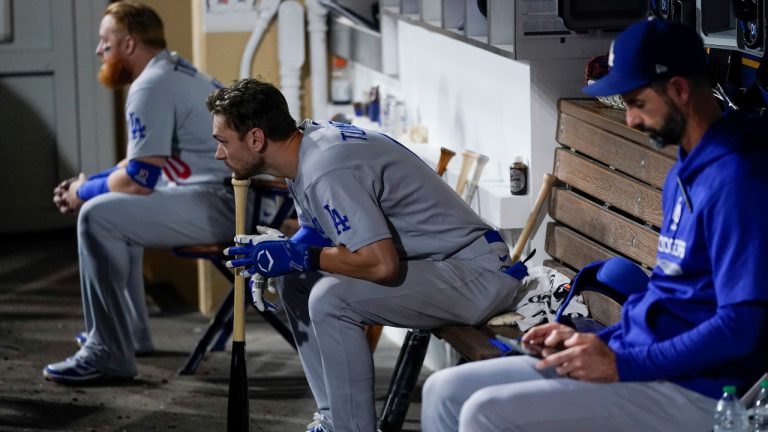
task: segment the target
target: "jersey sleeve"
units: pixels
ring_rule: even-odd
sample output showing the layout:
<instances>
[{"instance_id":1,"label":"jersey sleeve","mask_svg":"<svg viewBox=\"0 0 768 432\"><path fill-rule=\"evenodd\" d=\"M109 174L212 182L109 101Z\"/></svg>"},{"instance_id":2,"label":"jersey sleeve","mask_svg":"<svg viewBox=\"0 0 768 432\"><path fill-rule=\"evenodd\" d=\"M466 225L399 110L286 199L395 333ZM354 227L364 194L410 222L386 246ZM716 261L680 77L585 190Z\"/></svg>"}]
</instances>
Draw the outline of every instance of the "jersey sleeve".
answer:
<instances>
[{"instance_id":1,"label":"jersey sleeve","mask_svg":"<svg viewBox=\"0 0 768 432\"><path fill-rule=\"evenodd\" d=\"M173 99L169 92L157 87L145 87L129 93L126 105L126 126L128 134L128 144L127 159L149 156L171 156L175 113Z\"/></svg>"},{"instance_id":2,"label":"jersey sleeve","mask_svg":"<svg viewBox=\"0 0 768 432\"><path fill-rule=\"evenodd\" d=\"M392 237L385 217L379 205L373 186L373 180L364 174L357 171L347 170L337 170L325 174L319 178L306 189L309 200L312 204L312 225L324 236L331 239L334 244L343 245L353 252L367 245L383 239Z\"/></svg>"}]
</instances>

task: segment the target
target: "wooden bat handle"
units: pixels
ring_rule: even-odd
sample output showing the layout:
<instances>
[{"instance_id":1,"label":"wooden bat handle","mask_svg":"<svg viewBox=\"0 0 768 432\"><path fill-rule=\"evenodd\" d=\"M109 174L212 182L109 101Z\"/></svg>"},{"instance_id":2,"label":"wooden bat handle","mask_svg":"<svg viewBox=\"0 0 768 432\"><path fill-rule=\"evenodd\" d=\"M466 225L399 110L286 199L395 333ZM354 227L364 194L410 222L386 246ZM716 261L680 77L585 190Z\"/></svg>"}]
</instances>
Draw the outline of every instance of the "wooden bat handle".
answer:
<instances>
[{"instance_id":1,"label":"wooden bat handle","mask_svg":"<svg viewBox=\"0 0 768 432\"><path fill-rule=\"evenodd\" d=\"M233 316L233 341L238 342L244 342L245 336L244 326L245 322L245 301L244 297L245 291L245 279L239 275L244 268L240 267L235 269L234 295ZM247 200L247 196L250 183L250 179L246 179L242 180L233 178L231 181L234 188L235 202L235 222L236 234L245 234Z\"/></svg>"},{"instance_id":2,"label":"wooden bat handle","mask_svg":"<svg viewBox=\"0 0 768 432\"><path fill-rule=\"evenodd\" d=\"M437 166L436 171L439 176L443 176L451 159L455 156L455 152L451 150L441 146L440 153L440 157Z\"/></svg>"},{"instance_id":3,"label":"wooden bat handle","mask_svg":"<svg viewBox=\"0 0 768 432\"><path fill-rule=\"evenodd\" d=\"M469 170L471 166L477 158L478 154L476 152L469 150L465 150L462 154L462 164L457 182L456 189L455 189L458 195L462 197L469 173Z\"/></svg>"},{"instance_id":4,"label":"wooden bat handle","mask_svg":"<svg viewBox=\"0 0 768 432\"><path fill-rule=\"evenodd\" d=\"M474 195L478 189L479 181L482 175L484 168L489 161L489 157L483 154L478 154L475 164L475 168L471 179L466 187L466 192L464 198L465 202L469 204L472 202Z\"/></svg>"},{"instance_id":5,"label":"wooden bat handle","mask_svg":"<svg viewBox=\"0 0 768 432\"><path fill-rule=\"evenodd\" d=\"M543 177L543 181L533 208L530 213L526 223L522 231L511 256L512 262L518 262L522 253L524 248L538 219L539 214L551 190L556 179L556 178L553 174L545 173Z\"/></svg>"}]
</instances>

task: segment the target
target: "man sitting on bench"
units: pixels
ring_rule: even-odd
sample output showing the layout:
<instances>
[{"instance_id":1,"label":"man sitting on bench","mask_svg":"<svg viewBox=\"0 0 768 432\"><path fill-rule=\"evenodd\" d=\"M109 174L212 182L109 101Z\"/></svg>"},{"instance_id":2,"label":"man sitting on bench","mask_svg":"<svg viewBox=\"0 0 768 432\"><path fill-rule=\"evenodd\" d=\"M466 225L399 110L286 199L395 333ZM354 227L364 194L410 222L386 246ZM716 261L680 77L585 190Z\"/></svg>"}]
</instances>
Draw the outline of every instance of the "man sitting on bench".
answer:
<instances>
[{"instance_id":1,"label":"man sitting on bench","mask_svg":"<svg viewBox=\"0 0 768 432\"><path fill-rule=\"evenodd\" d=\"M765 318L768 290L761 271L768 256L768 228L764 222L768 204L764 198L768 185L768 172L763 165L768 158L766 121L734 112L723 116L707 79L707 57L701 40L691 28L653 18L633 25L618 36L611 48L611 68L608 75L583 91L591 95L621 95L628 106L626 124L647 133L656 145L680 144L679 159L669 173L663 189L663 218L655 267L646 290L630 296L624 304L621 321L597 334L579 333L557 322L535 327L525 334L522 341L545 347L543 360L528 356L506 357L463 365L438 372L425 382L421 422L424 431L652 431L710 430L713 410L724 385L737 385L741 393L763 373L768 361Z\"/></svg>"},{"instance_id":2,"label":"man sitting on bench","mask_svg":"<svg viewBox=\"0 0 768 432\"><path fill-rule=\"evenodd\" d=\"M320 241L311 241L307 236L289 239L273 231L260 230L260 236L236 237L238 245L224 252L229 255L245 255L227 263L232 267L246 266L245 274L279 279L278 286L310 387L317 403L316 419L306 427L310 431L375 431L373 364L363 326L380 324L414 328L434 328L452 324L478 324L506 309L513 301L525 268L522 263L513 263L499 233L491 229L441 178L408 149L385 135L342 123L306 120L297 128L282 94L272 84L249 78L212 93L207 103L214 116L213 131L219 145L216 155L241 178L261 173L284 177L296 205L302 232L313 228Z\"/></svg>"}]
</instances>

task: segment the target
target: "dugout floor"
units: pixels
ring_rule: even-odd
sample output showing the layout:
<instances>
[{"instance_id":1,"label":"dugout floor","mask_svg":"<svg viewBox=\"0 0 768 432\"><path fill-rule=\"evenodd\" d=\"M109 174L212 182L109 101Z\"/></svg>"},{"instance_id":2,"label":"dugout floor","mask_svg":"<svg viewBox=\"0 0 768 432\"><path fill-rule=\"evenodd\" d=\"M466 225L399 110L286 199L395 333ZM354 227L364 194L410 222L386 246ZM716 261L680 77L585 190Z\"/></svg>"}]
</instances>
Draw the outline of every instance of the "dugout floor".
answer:
<instances>
[{"instance_id":1,"label":"dugout floor","mask_svg":"<svg viewBox=\"0 0 768 432\"><path fill-rule=\"evenodd\" d=\"M228 351L209 354L201 364L196 376L180 376L176 373L209 321L193 308L167 308L151 316L151 326L157 353L138 359L138 377L127 384L109 384L78 387L61 386L43 379L41 372L46 363L62 360L77 351L73 336L83 329L75 234L73 230L41 235L0 235L0 431L226 431L227 393L230 355ZM267 324L251 312L248 316L246 344L250 399L250 431L304 431L314 412L314 403L296 354ZM382 339L375 356L377 401L380 409L398 352L396 344ZM404 430L419 431L420 386L415 395Z\"/></svg>"}]
</instances>

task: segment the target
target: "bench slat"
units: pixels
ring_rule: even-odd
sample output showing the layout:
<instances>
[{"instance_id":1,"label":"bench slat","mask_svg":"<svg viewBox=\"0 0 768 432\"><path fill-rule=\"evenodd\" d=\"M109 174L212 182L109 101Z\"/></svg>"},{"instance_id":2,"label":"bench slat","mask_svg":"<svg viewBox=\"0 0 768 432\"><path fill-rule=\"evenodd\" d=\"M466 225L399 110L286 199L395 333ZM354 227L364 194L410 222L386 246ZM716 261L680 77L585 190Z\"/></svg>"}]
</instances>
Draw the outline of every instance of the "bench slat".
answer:
<instances>
[{"instance_id":1,"label":"bench slat","mask_svg":"<svg viewBox=\"0 0 768 432\"><path fill-rule=\"evenodd\" d=\"M660 189L663 185L666 175L674 163L674 158L645 146L619 136L566 114L560 114L559 121L557 139L559 143L572 148L620 171Z\"/></svg>"},{"instance_id":2,"label":"bench slat","mask_svg":"<svg viewBox=\"0 0 768 432\"><path fill-rule=\"evenodd\" d=\"M471 326L448 326L433 330L434 334L447 342L464 357L473 361L499 357L503 353L490 342L490 337L485 334L476 328Z\"/></svg>"},{"instance_id":3,"label":"bench slat","mask_svg":"<svg viewBox=\"0 0 768 432\"><path fill-rule=\"evenodd\" d=\"M647 221L656 226L660 226L662 218L661 209L661 192L653 187L635 180L630 177L593 162L586 158L565 149L557 149L555 156L555 169L558 179L600 200L616 207L642 220Z\"/></svg>"},{"instance_id":4,"label":"bench slat","mask_svg":"<svg viewBox=\"0 0 768 432\"><path fill-rule=\"evenodd\" d=\"M550 216L557 221L565 224L591 239L623 254L650 267L654 267L658 240L658 233L629 219L602 207L572 192L557 187L552 194L550 208Z\"/></svg>"},{"instance_id":5,"label":"bench slat","mask_svg":"<svg viewBox=\"0 0 768 432\"><path fill-rule=\"evenodd\" d=\"M548 223L545 244L546 253L564 262L571 267L579 269L592 262L598 260L603 260L617 255L617 254L562 225L555 223Z\"/></svg>"},{"instance_id":6,"label":"bench slat","mask_svg":"<svg viewBox=\"0 0 768 432\"><path fill-rule=\"evenodd\" d=\"M558 108L559 112L570 115L586 122L637 143L641 145L653 148L648 137L643 133L626 125L625 115L625 111L612 108L605 105L593 99L561 99L558 103ZM675 158L677 157L677 146L667 146L661 152Z\"/></svg>"}]
</instances>

